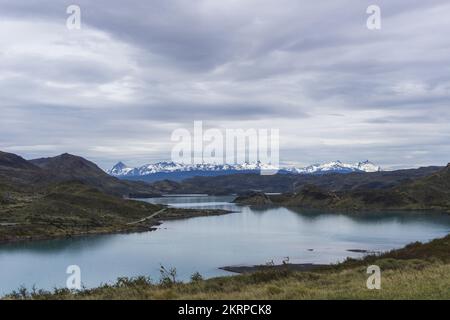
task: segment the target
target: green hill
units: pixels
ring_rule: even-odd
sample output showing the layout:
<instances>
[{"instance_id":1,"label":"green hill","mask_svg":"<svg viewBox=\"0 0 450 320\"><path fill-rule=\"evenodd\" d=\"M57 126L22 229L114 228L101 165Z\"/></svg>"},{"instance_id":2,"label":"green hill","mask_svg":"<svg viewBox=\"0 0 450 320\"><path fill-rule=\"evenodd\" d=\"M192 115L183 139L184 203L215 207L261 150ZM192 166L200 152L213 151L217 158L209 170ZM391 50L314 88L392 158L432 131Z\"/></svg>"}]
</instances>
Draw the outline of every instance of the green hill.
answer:
<instances>
[{"instance_id":1,"label":"green hill","mask_svg":"<svg viewBox=\"0 0 450 320\"><path fill-rule=\"evenodd\" d=\"M67 154L55 157L28 161L14 154L0 152L0 243L28 240L33 240L93 234L120 232L130 232L150 230L157 224L160 219L170 219L211 214L225 213L221 211L210 211L165 209L163 214L148 218L161 211L165 206L124 199L124 197L134 194L147 195L157 195L153 188L144 182L122 181L106 174L93 163L83 158Z\"/></svg>"},{"instance_id":2,"label":"green hill","mask_svg":"<svg viewBox=\"0 0 450 320\"><path fill-rule=\"evenodd\" d=\"M450 211L450 164L447 167L426 177L410 181L404 182L396 186L385 189L360 189L345 191L330 191L314 185L307 185L297 192L293 194L286 194L279 196L265 196L255 193L237 198L236 202L243 204L253 205L266 204L275 204L287 206L293 206L309 208L351 210L386 209L417 210L437 210Z\"/></svg>"}]
</instances>

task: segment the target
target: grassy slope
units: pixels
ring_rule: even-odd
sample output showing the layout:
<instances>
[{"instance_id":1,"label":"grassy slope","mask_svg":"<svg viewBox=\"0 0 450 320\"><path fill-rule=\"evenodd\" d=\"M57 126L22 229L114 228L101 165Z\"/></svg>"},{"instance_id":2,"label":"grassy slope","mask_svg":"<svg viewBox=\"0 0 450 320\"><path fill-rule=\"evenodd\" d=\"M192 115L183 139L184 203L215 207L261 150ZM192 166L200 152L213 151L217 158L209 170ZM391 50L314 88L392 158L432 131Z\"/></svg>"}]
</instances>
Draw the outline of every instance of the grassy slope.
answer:
<instances>
[{"instance_id":1,"label":"grassy slope","mask_svg":"<svg viewBox=\"0 0 450 320\"><path fill-rule=\"evenodd\" d=\"M393 251L379 256L369 256L362 260L350 260L324 270L313 272L268 271L251 274L194 281L186 284L153 284L144 278L130 279L122 279L112 286L106 286L73 294L67 290L58 290L52 293L44 292L39 292L32 294L24 292L11 295L7 298L16 299L20 298L35 299L450 299L450 235L442 239L438 239L426 244L414 243L402 249ZM373 264L380 266L382 273L381 290L367 290L366 285L367 276L366 267Z\"/></svg>"},{"instance_id":2,"label":"grassy slope","mask_svg":"<svg viewBox=\"0 0 450 320\"><path fill-rule=\"evenodd\" d=\"M210 215L224 214L229 212L222 210L203 210L167 208L154 217L138 223L128 224L150 216L165 207L161 205L155 205L143 202L124 199L106 194L81 182L72 181L57 184L41 192L21 193L13 191L0 185L0 243L15 241L44 239L91 234L130 232L149 231L162 220L168 220Z\"/></svg>"},{"instance_id":3,"label":"grassy slope","mask_svg":"<svg viewBox=\"0 0 450 320\"><path fill-rule=\"evenodd\" d=\"M16 155L0 152L0 243L14 241L42 239L84 234L129 231L138 231L146 226L140 224L129 227L126 223L143 218L160 209L160 206L123 200L119 197L112 196L117 188L127 190L128 186L118 180L108 176L92 163L79 157L68 155L52 158L57 164L47 169L41 167Z\"/></svg>"},{"instance_id":4,"label":"grassy slope","mask_svg":"<svg viewBox=\"0 0 450 320\"><path fill-rule=\"evenodd\" d=\"M74 235L128 231L139 231L142 225L127 227L126 223L144 218L161 209L162 207L141 202L131 201L107 195L95 189L78 182L67 182L55 185L39 193L20 193L8 191L8 196L3 193L2 200L0 204L0 223L5 224L0 226L0 242L50 238Z\"/></svg>"}]
</instances>

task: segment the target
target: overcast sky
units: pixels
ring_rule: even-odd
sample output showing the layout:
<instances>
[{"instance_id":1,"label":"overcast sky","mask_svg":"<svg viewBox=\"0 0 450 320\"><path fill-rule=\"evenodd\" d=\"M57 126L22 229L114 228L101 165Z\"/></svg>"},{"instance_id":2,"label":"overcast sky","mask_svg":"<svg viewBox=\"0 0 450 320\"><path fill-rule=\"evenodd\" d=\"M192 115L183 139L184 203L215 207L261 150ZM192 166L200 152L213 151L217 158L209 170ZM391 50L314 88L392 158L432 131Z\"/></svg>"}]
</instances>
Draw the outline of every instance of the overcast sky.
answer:
<instances>
[{"instance_id":1,"label":"overcast sky","mask_svg":"<svg viewBox=\"0 0 450 320\"><path fill-rule=\"evenodd\" d=\"M81 155L107 168L119 160L135 165L169 159L173 143L169 140L173 130L179 128L192 129L194 120L201 120L210 128L280 128L281 161L286 164L302 165L339 159L348 163L369 159L385 168L397 168L436 164L443 165L450 161L450 2L429 0L376 1L347 0L333 1L268 0L168 0L114 1L0 0L0 150L17 153L27 158L56 155L65 152ZM381 6L382 30L368 30L366 8L372 4ZM72 3L81 7L81 30L68 30L66 9Z\"/></svg>"}]
</instances>

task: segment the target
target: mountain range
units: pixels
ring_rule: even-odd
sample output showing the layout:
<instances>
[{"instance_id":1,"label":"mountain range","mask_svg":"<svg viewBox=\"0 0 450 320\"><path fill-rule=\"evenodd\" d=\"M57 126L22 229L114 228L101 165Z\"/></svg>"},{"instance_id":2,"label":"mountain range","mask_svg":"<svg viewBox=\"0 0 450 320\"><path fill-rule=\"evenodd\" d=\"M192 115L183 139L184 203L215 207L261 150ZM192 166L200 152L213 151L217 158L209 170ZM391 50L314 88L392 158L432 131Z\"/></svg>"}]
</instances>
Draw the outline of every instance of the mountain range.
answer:
<instances>
[{"instance_id":1,"label":"mountain range","mask_svg":"<svg viewBox=\"0 0 450 320\"><path fill-rule=\"evenodd\" d=\"M333 191L324 189L312 184L306 185L292 193L288 193L277 195L269 195L259 192L255 192L239 197L235 200L237 203L251 205L262 205L273 204L286 206L303 208L349 210L353 211L366 210L434 210L450 212L450 163L444 168L425 177L409 181L402 182L397 185L388 188L380 189L361 189Z\"/></svg>"},{"instance_id":2,"label":"mountain range","mask_svg":"<svg viewBox=\"0 0 450 320\"><path fill-rule=\"evenodd\" d=\"M212 176L197 176L186 179L182 181L176 181L166 180L153 182L151 186L163 194L175 194L192 193L222 195L237 194L245 194L249 192L278 193L284 193L295 192L308 185L315 185L323 189L331 191L370 190L376 190L387 189L431 175L443 169L443 167L431 166L414 169L407 169L391 171L363 172L353 172L345 174L340 173L318 174L298 174L288 173L272 175L261 175L258 173L239 173L226 175Z\"/></svg>"},{"instance_id":3,"label":"mountain range","mask_svg":"<svg viewBox=\"0 0 450 320\"><path fill-rule=\"evenodd\" d=\"M152 181L164 180L166 179L175 181L179 181L196 176L213 176L228 175L240 173L259 173L263 170L271 170L275 167L259 162L251 163L246 162L242 164L222 164L224 165L202 163L200 164L184 164L172 162L160 162L153 164L148 164L138 167L130 167L122 162L119 162L106 172L111 175L122 179ZM310 174L317 175L333 173L372 172L377 172L382 171L380 167L368 161L361 162L354 164L349 164L337 161L321 164L316 164L305 167L282 167L277 172L281 174Z\"/></svg>"},{"instance_id":4,"label":"mountain range","mask_svg":"<svg viewBox=\"0 0 450 320\"><path fill-rule=\"evenodd\" d=\"M405 170L366 172L360 169L346 168L352 172L344 174L332 170L343 165L337 163L321 167L327 174L301 174L294 172L266 176L256 173L254 167L247 167L251 173L243 169L234 174L215 176L196 176L179 182L167 180L152 183L121 180L106 173L95 164L81 157L65 153L55 157L27 160L17 155L0 151L0 243L4 242L62 237L77 235L147 230L158 221L154 219L144 220L149 216L162 210L162 206L124 199L128 197L149 197L167 194L195 193L218 194L237 194L245 197L238 201L259 203L270 202L283 205L333 209L444 209L450 208L450 167L428 167ZM165 208L164 217L184 217L218 213L177 211ZM256 197L245 198L248 193L259 193ZM264 193L283 193L279 196L268 196ZM145 223L129 224L134 221L145 221ZM362 168L369 163L364 163L358 168Z\"/></svg>"}]
</instances>

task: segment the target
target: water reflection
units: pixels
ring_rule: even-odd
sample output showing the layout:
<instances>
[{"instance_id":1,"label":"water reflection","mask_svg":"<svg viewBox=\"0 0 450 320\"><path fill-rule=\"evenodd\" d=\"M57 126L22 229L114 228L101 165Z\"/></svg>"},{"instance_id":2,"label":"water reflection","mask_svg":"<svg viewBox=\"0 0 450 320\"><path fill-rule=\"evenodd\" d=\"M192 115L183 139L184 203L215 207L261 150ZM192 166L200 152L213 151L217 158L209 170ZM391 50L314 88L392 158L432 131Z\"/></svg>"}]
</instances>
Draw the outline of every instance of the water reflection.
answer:
<instances>
[{"instance_id":1,"label":"water reflection","mask_svg":"<svg viewBox=\"0 0 450 320\"><path fill-rule=\"evenodd\" d=\"M368 212L364 214L346 214L327 211L299 210L291 208L269 207L255 209L230 203L234 197L203 197L150 198L146 201L180 207L199 208L217 208L236 211L232 214L164 222L157 231L135 234L108 235L7 245L0 247L0 293L5 293L24 285L31 287L34 283L39 288L64 287L67 276L65 272L68 265L75 264L81 266L83 283L88 287L97 286L101 283L110 282L121 276L147 275L158 281L160 264L169 267L176 267L180 280L187 280L196 270L206 277L230 274L217 268L227 265L244 265L261 264L271 260L280 263L283 258L289 256L291 262L308 263L332 263L350 257L362 257L361 253L347 251L353 249L384 251L400 247L413 241L425 241L446 235L450 228L450 215L425 212Z\"/></svg>"}]
</instances>

